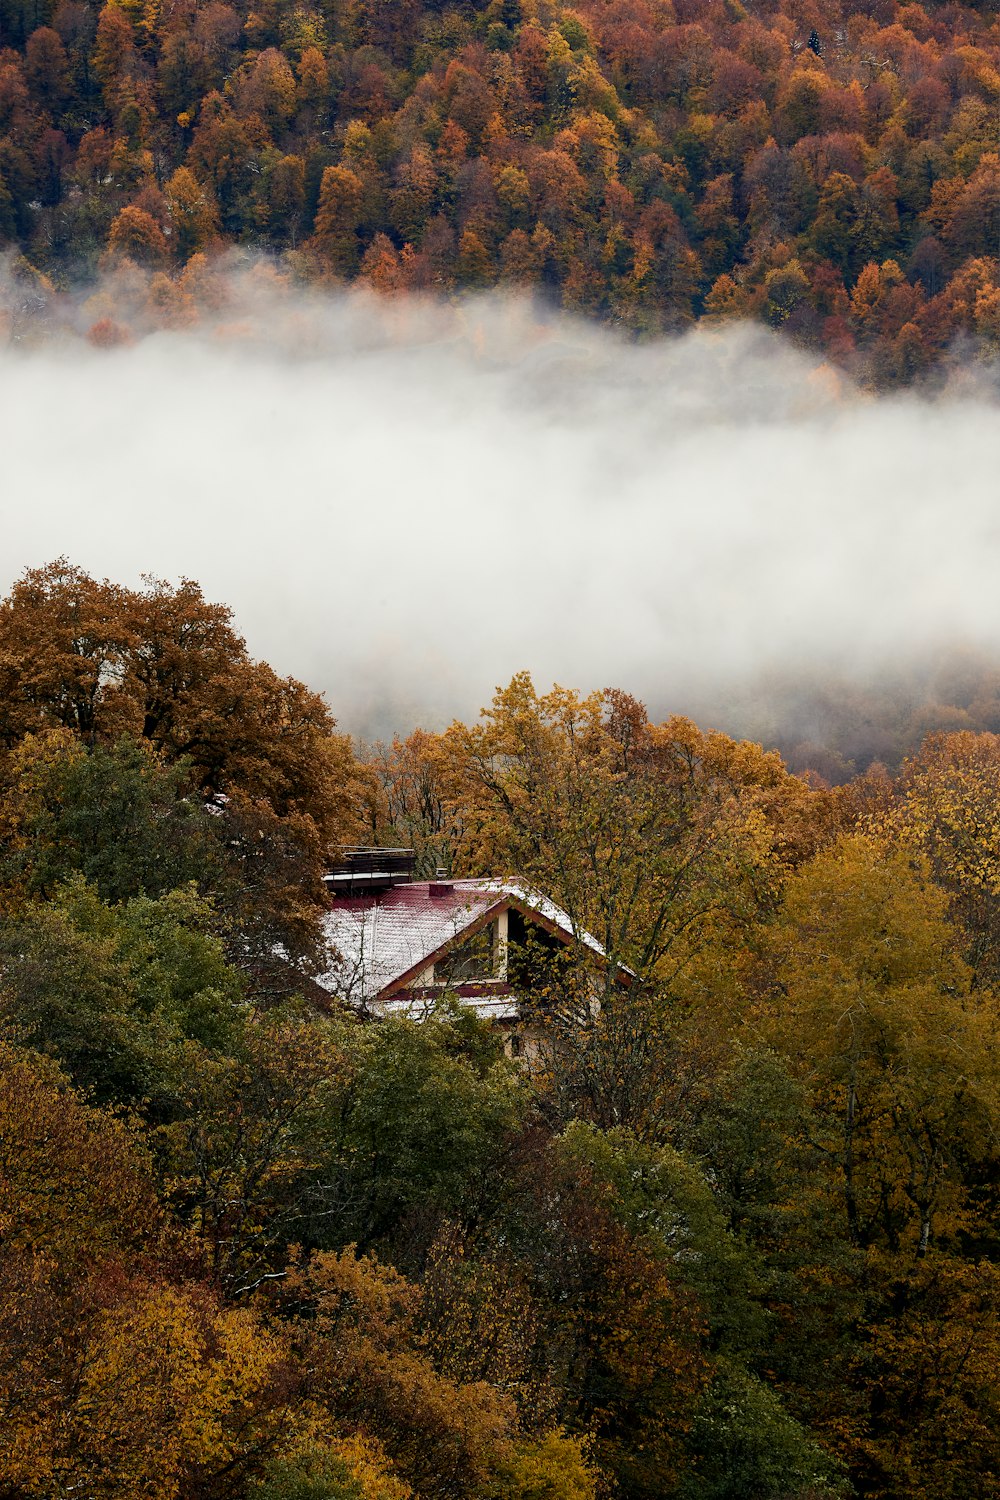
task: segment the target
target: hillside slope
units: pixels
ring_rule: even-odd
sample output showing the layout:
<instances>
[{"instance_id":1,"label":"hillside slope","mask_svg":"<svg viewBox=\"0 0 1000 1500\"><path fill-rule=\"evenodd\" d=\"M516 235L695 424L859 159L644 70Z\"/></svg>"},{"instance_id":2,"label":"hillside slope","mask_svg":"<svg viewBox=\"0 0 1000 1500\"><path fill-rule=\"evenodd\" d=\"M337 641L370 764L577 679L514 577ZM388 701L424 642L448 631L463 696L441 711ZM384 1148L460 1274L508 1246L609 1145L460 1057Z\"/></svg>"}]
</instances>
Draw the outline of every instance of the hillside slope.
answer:
<instances>
[{"instance_id":1,"label":"hillside slope","mask_svg":"<svg viewBox=\"0 0 1000 1500\"><path fill-rule=\"evenodd\" d=\"M365 280L384 290L531 286L567 307L641 332L678 328L698 317L757 316L880 386L920 378L948 351L992 351L1000 338L1000 167L998 133L1000 29L994 10L873 0L587 0L495 0L457 5L383 0L118 0L101 8L84 0L2 0L0 19L0 238L62 286L121 259L175 275L196 254L235 244L288 257L296 276Z\"/></svg>"}]
</instances>

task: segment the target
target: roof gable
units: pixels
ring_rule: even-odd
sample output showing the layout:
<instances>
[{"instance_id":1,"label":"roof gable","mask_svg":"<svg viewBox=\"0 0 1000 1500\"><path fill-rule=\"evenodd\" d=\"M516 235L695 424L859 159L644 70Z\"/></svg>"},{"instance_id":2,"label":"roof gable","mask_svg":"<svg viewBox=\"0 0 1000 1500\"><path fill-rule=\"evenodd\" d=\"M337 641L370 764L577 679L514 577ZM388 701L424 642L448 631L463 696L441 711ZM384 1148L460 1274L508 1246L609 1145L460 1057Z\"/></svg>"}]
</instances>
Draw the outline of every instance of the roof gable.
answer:
<instances>
[{"instance_id":1,"label":"roof gable","mask_svg":"<svg viewBox=\"0 0 1000 1500\"><path fill-rule=\"evenodd\" d=\"M339 962L319 981L324 987L362 1004L383 1000L415 981L421 972L445 954L458 940L474 934L504 911L513 908L566 943L580 942L604 958L602 946L588 933L575 931L568 913L521 881L480 880L400 885L381 895L334 899L324 922L327 937L340 956Z\"/></svg>"}]
</instances>

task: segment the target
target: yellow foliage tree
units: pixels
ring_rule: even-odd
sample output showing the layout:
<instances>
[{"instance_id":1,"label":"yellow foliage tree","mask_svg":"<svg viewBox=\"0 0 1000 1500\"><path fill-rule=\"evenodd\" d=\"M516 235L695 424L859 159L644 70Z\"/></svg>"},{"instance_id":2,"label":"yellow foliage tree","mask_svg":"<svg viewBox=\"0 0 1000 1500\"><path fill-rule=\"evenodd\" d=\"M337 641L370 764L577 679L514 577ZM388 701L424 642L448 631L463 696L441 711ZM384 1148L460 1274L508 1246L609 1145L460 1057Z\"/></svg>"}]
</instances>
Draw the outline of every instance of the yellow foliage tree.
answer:
<instances>
[{"instance_id":1,"label":"yellow foliage tree","mask_svg":"<svg viewBox=\"0 0 1000 1500\"><path fill-rule=\"evenodd\" d=\"M792 1056L817 1111L818 1146L830 1166L830 1185L841 1205L850 1239L859 1246L881 1245L891 1254L926 1255L935 1237L946 1240L974 1225L974 1198L966 1181L974 1163L990 1157L992 1134L1000 1117L1000 1095L993 1038L997 1021L995 999L970 990L970 974L959 953L959 936L948 921L948 899L906 851L895 851L873 838L853 834L821 853L789 881L781 921L772 939L776 992L761 1008L756 1023L776 1049Z\"/></svg>"},{"instance_id":2,"label":"yellow foliage tree","mask_svg":"<svg viewBox=\"0 0 1000 1500\"><path fill-rule=\"evenodd\" d=\"M88 1493L111 1500L125 1493L141 1493L151 1500L174 1500L194 1475L205 1478L253 1464L274 1440L281 1418L271 1391L284 1354L280 1338L262 1328L252 1311L219 1309L203 1290L141 1283L99 1315L88 1340L75 1397L64 1417L65 1456L60 1463L65 1484L84 1485Z\"/></svg>"},{"instance_id":3,"label":"yellow foliage tree","mask_svg":"<svg viewBox=\"0 0 1000 1500\"><path fill-rule=\"evenodd\" d=\"M584 1440L566 1435L562 1430L554 1429L536 1439L519 1443L502 1468L499 1480L488 1493L498 1500L594 1500L598 1492L593 1471L588 1465Z\"/></svg>"},{"instance_id":4,"label":"yellow foliage tree","mask_svg":"<svg viewBox=\"0 0 1000 1500\"><path fill-rule=\"evenodd\" d=\"M936 880L951 895L953 912L969 936L968 957L977 973L989 984L1000 978L1000 735L960 731L931 734L916 755L905 762L890 801L870 814L866 825L904 848L915 849L927 857Z\"/></svg>"},{"instance_id":5,"label":"yellow foliage tree","mask_svg":"<svg viewBox=\"0 0 1000 1500\"><path fill-rule=\"evenodd\" d=\"M376 1433L398 1472L419 1494L476 1494L488 1483L518 1434L513 1401L482 1381L461 1384L438 1373L428 1355L420 1351L416 1332L422 1292L393 1269L348 1250L342 1254L322 1253L293 1266L281 1292L301 1311L293 1326L294 1343L303 1368L309 1372L304 1394L327 1410L340 1431Z\"/></svg>"}]
</instances>

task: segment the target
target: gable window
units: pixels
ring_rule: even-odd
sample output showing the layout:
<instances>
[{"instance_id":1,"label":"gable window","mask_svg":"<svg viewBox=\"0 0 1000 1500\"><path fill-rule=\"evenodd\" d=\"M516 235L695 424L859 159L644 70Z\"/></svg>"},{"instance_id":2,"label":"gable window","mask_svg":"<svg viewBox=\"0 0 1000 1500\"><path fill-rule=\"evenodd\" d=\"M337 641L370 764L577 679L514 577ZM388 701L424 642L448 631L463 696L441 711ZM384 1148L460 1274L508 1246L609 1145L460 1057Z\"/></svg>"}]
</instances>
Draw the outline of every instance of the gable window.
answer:
<instances>
[{"instance_id":1,"label":"gable window","mask_svg":"<svg viewBox=\"0 0 1000 1500\"><path fill-rule=\"evenodd\" d=\"M434 964L434 982L441 984L455 984L490 981L500 978L500 965L498 923L494 922L456 943Z\"/></svg>"}]
</instances>

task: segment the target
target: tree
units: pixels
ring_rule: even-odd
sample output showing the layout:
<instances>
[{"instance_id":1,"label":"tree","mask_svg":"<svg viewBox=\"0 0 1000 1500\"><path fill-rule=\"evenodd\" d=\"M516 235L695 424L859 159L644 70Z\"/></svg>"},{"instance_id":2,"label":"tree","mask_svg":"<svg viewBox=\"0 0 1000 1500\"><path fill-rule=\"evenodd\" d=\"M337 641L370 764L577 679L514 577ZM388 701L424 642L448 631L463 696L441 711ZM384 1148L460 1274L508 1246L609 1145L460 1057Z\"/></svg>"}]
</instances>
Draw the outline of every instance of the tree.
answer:
<instances>
[{"instance_id":1,"label":"tree","mask_svg":"<svg viewBox=\"0 0 1000 1500\"><path fill-rule=\"evenodd\" d=\"M245 1027L226 1054L200 1057L187 1074L171 1118L158 1133L156 1144L165 1181L165 1196L173 1211L204 1243L208 1272L215 1286L229 1296L245 1297L255 1288L283 1275L289 1243L335 1235L350 1205L350 1196L341 1190L343 1174L331 1169L331 1143L340 1139L339 1123L352 1070L341 1033L329 1025L291 1013L256 1020Z\"/></svg>"},{"instance_id":2,"label":"tree","mask_svg":"<svg viewBox=\"0 0 1000 1500\"><path fill-rule=\"evenodd\" d=\"M130 732L147 741L170 761L188 760L194 785L268 804L280 819L302 819L324 850L351 835L354 816L353 757L347 740L334 734L335 722L322 698L294 679L280 679L267 664L252 661L226 607L208 603L195 583L185 579L177 589L154 579L139 593L96 580L63 560L26 573L0 607L0 742L10 749L27 733L52 726L65 726L91 745Z\"/></svg>"},{"instance_id":3,"label":"tree","mask_svg":"<svg viewBox=\"0 0 1000 1500\"><path fill-rule=\"evenodd\" d=\"M397 736L390 745L379 742L364 751L364 764L370 775L365 798L366 835L374 844L412 848L415 854L415 876L430 879L440 867L451 873L457 845L461 839L461 811L456 768L448 737L416 730L404 739Z\"/></svg>"},{"instance_id":4,"label":"tree","mask_svg":"<svg viewBox=\"0 0 1000 1500\"><path fill-rule=\"evenodd\" d=\"M554 1396L556 1417L570 1433L590 1435L592 1459L626 1494L653 1499L674 1487L686 1462L684 1438L710 1370L704 1347L705 1319L698 1298L664 1256L654 1233L633 1233L622 1223L613 1191L584 1165L584 1152L529 1140L514 1165L509 1202L495 1229L508 1259L515 1248L533 1286L537 1332L532 1353Z\"/></svg>"},{"instance_id":5,"label":"tree","mask_svg":"<svg viewBox=\"0 0 1000 1500\"><path fill-rule=\"evenodd\" d=\"M174 249L178 259L184 262L211 242L219 230L217 213L208 195L191 172L186 167L179 167L166 184L166 194L170 215Z\"/></svg>"},{"instance_id":6,"label":"tree","mask_svg":"<svg viewBox=\"0 0 1000 1500\"><path fill-rule=\"evenodd\" d=\"M838 267L845 270L852 267L858 214L858 193L854 181L844 173L834 172L828 178L821 191L817 214L811 232L811 238L816 250Z\"/></svg>"},{"instance_id":7,"label":"tree","mask_svg":"<svg viewBox=\"0 0 1000 1500\"><path fill-rule=\"evenodd\" d=\"M767 271L764 281L765 300L764 315L767 322L776 327L784 323L799 305L805 301L809 291L808 280L797 260L792 260L787 265Z\"/></svg>"},{"instance_id":8,"label":"tree","mask_svg":"<svg viewBox=\"0 0 1000 1500\"><path fill-rule=\"evenodd\" d=\"M923 1500L941 1500L954 1495L983 1493L998 1465L997 1437L998 1394L995 1373L1000 1346L1000 1291L994 1259L974 1261L954 1256L937 1256L901 1271L875 1263L872 1282L882 1296L857 1348L852 1380L874 1393L870 1423L855 1456L855 1465L870 1495L884 1497L908 1494Z\"/></svg>"},{"instance_id":9,"label":"tree","mask_svg":"<svg viewBox=\"0 0 1000 1500\"><path fill-rule=\"evenodd\" d=\"M169 257L169 248L160 226L150 214L140 207L129 205L114 218L108 237L108 250L111 257L131 260L140 265L157 267L165 264Z\"/></svg>"},{"instance_id":10,"label":"tree","mask_svg":"<svg viewBox=\"0 0 1000 1500\"><path fill-rule=\"evenodd\" d=\"M298 97L300 109L309 110L313 122L318 122L326 117L330 86L329 71L322 52L317 46L307 46L302 52L298 65Z\"/></svg>"},{"instance_id":11,"label":"tree","mask_svg":"<svg viewBox=\"0 0 1000 1500\"><path fill-rule=\"evenodd\" d=\"M132 1127L84 1103L69 1089L66 1078L49 1061L0 1041L0 1220L4 1227L4 1254L0 1270L0 1485L25 1492L55 1482L64 1404L76 1370L80 1327L99 1305L108 1266L116 1267L132 1253L154 1251L164 1227L146 1152Z\"/></svg>"},{"instance_id":12,"label":"tree","mask_svg":"<svg viewBox=\"0 0 1000 1500\"><path fill-rule=\"evenodd\" d=\"M969 939L967 957L983 983L992 983L1000 972L1000 865L997 861L997 798L1000 787L1000 738L992 734L959 731L930 734L917 753L904 762L891 804L872 820L874 828L903 846L920 851L929 859L936 881L950 893L953 913Z\"/></svg>"},{"instance_id":13,"label":"tree","mask_svg":"<svg viewBox=\"0 0 1000 1500\"><path fill-rule=\"evenodd\" d=\"M0 1042L0 1190L6 1252L52 1258L51 1271L58 1272L68 1286L86 1275L87 1264L155 1248L166 1226L156 1195L149 1153L133 1121L100 1110L72 1090L67 1077L51 1059L6 1041ZM12 1322L17 1308L5 1302Z\"/></svg>"},{"instance_id":14,"label":"tree","mask_svg":"<svg viewBox=\"0 0 1000 1500\"><path fill-rule=\"evenodd\" d=\"M588 1464L586 1446L581 1439L569 1437L559 1430L553 1430L536 1439L519 1443L510 1458L501 1464L499 1475L486 1492L492 1496L507 1497L511 1500L595 1500L599 1480Z\"/></svg>"},{"instance_id":15,"label":"tree","mask_svg":"<svg viewBox=\"0 0 1000 1500\"><path fill-rule=\"evenodd\" d=\"M651 726L642 705L616 690L581 698L560 688L540 697L524 673L497 695L479 726L449 730L453 801L461 810L462 838L456 856L457 868L516 874L534 882L565 909L576 932L594 934L607 957L596 961L583 943L562 957L525 949L521 988L552 1040L543 1065L565 1075L571 1098L600 1106L596 1118L608 1126L656 1118L653 1054L664 1055L678 1007L715 984L711 953L730 955L772 900L786 864L825 836L830 807L759 748L701 732L685 719Z\"/></svg>"},{"instance_id":16,"label":"tree","mask_svg":"<svg viewBox=\"0 0 1000 1500\"><path fill-rule=\"evenodd\" d=\"M472 287L479 287L488 284L491 276L491 262L489 254L480 236L469 229L463 232L460 240L456 271L463 284Z\"/></svg>"},{"instance_id":17,"label":"tree","mask_svg":"<svg viewBox=\"0 0 1000 1500\"><path fill-rule=\"evenodd\" d=\"M452 1020L445 1016L418 1021L387 1017L376 1026L356 1034L351 1049L356 1077L336 1152L349 1172L340 1232L365 1247L380 1244L411 1212L463 1216L483 1199L500 1164L505 1142L520 1123L527 1101L519 1072L503 1057L498 1043L467 1013L459 1012Z\"/></svg>"},{"instance_id":18,"label":"tree","mask_svg":"<svg viewBox=\"0 0 1000 1500\"><path fill-rule=\"evenodd\" d=\"M268 203L280 236L287 239L292 246L296 244L300 231L305 202L305 164L301 156L289 155L281 158L273 166L268 177Z\"/></svg>"},{"instance_id":19,"label":"tree","mask_svg":"<svg viewBox=\"0 0 1000 1500\"><path fill-rule=\"evenodd\" d=\"M319 851L314 829L300 818L279 819L268 805L233 797L206 801L193 790L190 765L166 762L144 743L125 738L87 752L66 730L27 737L8 762L9 787L0 796L0 879L11 895L50 897L76 874L93 884L102 899L115 904L142 895L156 898L191 884L207 899L204 915L224 944L226 957L247 979L255 1005L265 1005L301 992L330 962L320 920Z\"/></svg>"},{"instance_id":20,"label":"tree","mask_svg":"<svg viewBox=\"0 0 1000 1500\"><path fill-rule=\"evenodd\" d=\"M141 1485L153 1500L177 1500L195 1476L232 1481L258 1465L261 1454L274 1446L284 1423L281 1383L285 1353L282 1338L262 1327L250 1309L223 1309L201 1290L140 1283L100 1311L89 1331L76 1392L65 1421L66 1454L59 1466L66 1483L84 1486L100 1500L113 1497Z\"/></svg>"},{"instance_id":21,"label":"tree","mask_svg":"<svg viewBox=\"0 0 1000 1500\"><path fill-rule=\"evenodd\" d=\"M248 1493L251 1500L411 1500L413 1490L394 1475L382 1449L371 1439L358 1438L346 1440L342 1438L320 1444L316 1441L300 1443L291 1453L271 1459L263 1478L252 1485Z\"/></svg>"},{"instance_id":22,"label":"tree","mask_svg":"<svg viewBox=\"0 0 1000 1500\"><path fill-rule=\"evenodd\" d=\"M203 98L186 163L200 181L211 186L225 231L230 235L241 232L250 209L250 200L255 178L256 152L260 143L255 137L251 122L245 123L236 117L222 95L214 91Z\"/></svg>"},{"instance_id":23,"label":"tree","mask_svg":"<svg viewBox=\"0 0 1000 1500\"><path fill-rule=\"evenodd\" d=\"M746 1375L748 1401L755 1408L756 1379L764 1379L782 1401L785 1413L809 1424L829 1451L843 1452L843 1432L853 1426L865 1402L864 1388L851 1383L849 1368L858 1327L864 1315L865 1253L849 1243L840 1202L828 1193L829 1162L822 1149L823 1119L815 1115L808 1074L803 1080L789 1058L743 1039L693 1074L672 1123L672 1139L710 1187L713 1210L727 1231L722 1241L703 1209L689 1221L699 1236L696 1261L689 1258L687 1272L701 1288L706 1271L711 1274L704 1290L714 1348L738 1386ZM654 1175L647 1186L641 1177L625 1199L637 1214L662 1193ZM759 1413L765 1432L777 1410L767 1401ZM668 1226L677 1220L672 1198L667 1199ZM700 1207L690 1188L682 1202ZM709 1469L713 1462L707 1446L702 1453ZM724 1367L720 1392L729 1384ZM714 1442L705 1428L704 1443Z\"/></svg>"},{"instance_id":24,"label":"tree","mask_svg":"<svg viewBox=\"0 0 1000 1500\"><path fill-rule=\"evenodd\" d=\"M314 227L314 242L325 260L337 274L348 275L356 268L360 255L358 232L362 220L363 186L356 173L343 166L331 166L324 169L321 182L319 200Z\"/></svg>"},{"instance_id":25,"label":"tree","mask_svg":"<svg viewBox=\"0 0 1000 1500\"><path fill-rule=\"evenodd\" d=\"M68 92L70 83L68 59L61 37L50 27L39 27L28 39L25 51L26 75L34 93L50 109L57 108Z\"/></svg>"},{"instance_id":26,"label":"tree","mask_svg":"<svg viewBox=\"0 0 1000 1500\"><path fill-rule=\"evenodd\" d=\"M563 1133L554 1149L568 1165L594 1184L606 1205L611 1207L619 1221L696 1294L703 1309L712 1348L734 1359L754 1357L764 1348L766 1318L757 1300L763 1289L760 1264L739 1235L731 1232L723 1210L700 1164L669 1145L652 1145L622 1127L604 1132L576 1120Z\"/></svg>"},{"instance_id":27,"label":"tree","mask_svg":"<svg viewBox=\"0 0 1000 1500\"><path fill-rule=\"evenodd\" d=\"M508 1454L516 1429L512 1403L485 1384L460 1385L438 1374L415 1340L415 1324L420 1302L420 1289L390 1267L348 1250L342 1254L322 1253L293 1266L280 1294L295 1315L290 1328L305 1379L303 1394L328 1411L343 1431L376 1431L399 1476L421 1494L448 1496L482 1492Z\"/></svg>"},{"instance_id":28,"label":"tree","mask_svg":"<svg viewBox=\"0 0 1000 1500\"><path fill-rule=\"evenodd\" d=\"M122 9L113 3L107 3L101 11L97 27L96 43L93 53L94 68L103 90L106 103L113 108L115 93L118 86L128 76L135 65L135 49L132 29Z\"/></svg>"},{"instance_id":29,"label":"tree","mask_svg":"<svg viewBox=\"0 0 1000 1500\"><path fill-rule=\"evenodd\" d=\"M115 908L103 903L92 889L76 878L45 904L31 903L0 932L4 959L0 1011L7 1033L59 1059L75 1082L103 1102L146 1102L155 1115L171 1114L189 1069L200 1065L199 1050L228 1045L239 1024L240 979L225 963L220 942L211 935L211 914L192 892L174 891L155 901L140 896Z\"/></svg>"},{"instance_id":30,"label":"tree","mask_svg":"<svg viewBox=\"0 0 1000 1500\"><path fill-rule=\"evenodd\" d=\"M293 679L282 680L265 664L252 662L226 608L207 603L193 582L175 589L151 580L143 592L129 592L59 562L26 574L0 609L1 674L7 695L0 710L0 736L12 750L30 733L60 727L64 738L40 739L14 754L4 830L10 845L0 858L4 879L22 878L36 891L76 869L95 881L111 901L193 880L215 901L230 958L250 976L259 999L290 994L327 965L319 919L323 896L320 875L331 848L354 839L364 782L347 738L334 734L334 722L324 701Z\"/></svg>"},{"instance_id":31,"label":"tree","mask_svg":"<svg viewBox=\"0 0 1000 1500\"><path fill-rule=\"evenodd\" d=\"M679 1500L786 1500L793 1495L813 1500L850 1494L838 1464L825 1454L809 1433L784 1410L776 1393L761 1380L725 1362L717 1368L711 1384L694 1415L689 1442L693 1460L675 1492Z\"/></svg>"},{"instance_id":32,"label":"tree","mask_svg":"<svg viewBox=\"0 0 1000 1500\"><path fill-rule=\"evenodd\" d=\"M94 740L100 713L103 727L109 720L101 711L112 702L112 690L120 675L120 657L127 635L121 616L126 592L111 584L100 585L81 570L61 560L45 568L27 572L0 606L0 641L3 649L0 739L8 749L26 732L52 724L70 728L84 739Z\"/></svg>"},{"instance_id":33,"label":"tree","mask_svg":"<svg viewBox=\"0 0 1000 1500\"><path fill-rule=\"evenodd\" d=\"M775 951L780 989L761 1010L760 1025L776 1046L789 1049L809 1084L822 1125L818 1143L827 1158L849 1241L859 1246L883 1245L891 1254L926 1255L937 1240L946 1244L975 1225L975 1197L968 1173L992 1158L991 1133L1000 1101L989 1039L995 1023L993 999L970 992L969 973L959 956L960 938L947 921L947 897L903 851L893 853L871 838L854 835L824 851L789 882Z\"/></svg>"},{"instance_id":34,"label":"tree","mask_svg":"<svg viewBox=\"0 0 1000 1500\"><path fill-rule=\"evenodd\" d=\"M102 899L114 903L142 894L155 897L191 881L209 889L224 857L210 820L198 801L187 797L191 781L185 764L167 765L143 743L127 738L88 751L68 730L26 737L7 762L7 787L0 806L0 878L33 895L48 896L76 873L95 886Z\"/></svg>"},{"instance_id":35,"label":"tree","mask_svg":"<svg viewBox=\"0 0 1000 1500\"><path fill-rule=\"evenodd\" d=\"M297 101L295 78L287 58L274 47L261 51L239 80L237 88L237 111L244 117L257 114L272 135L280 136L294 115Z\"/></svg>"}]
</instances>

